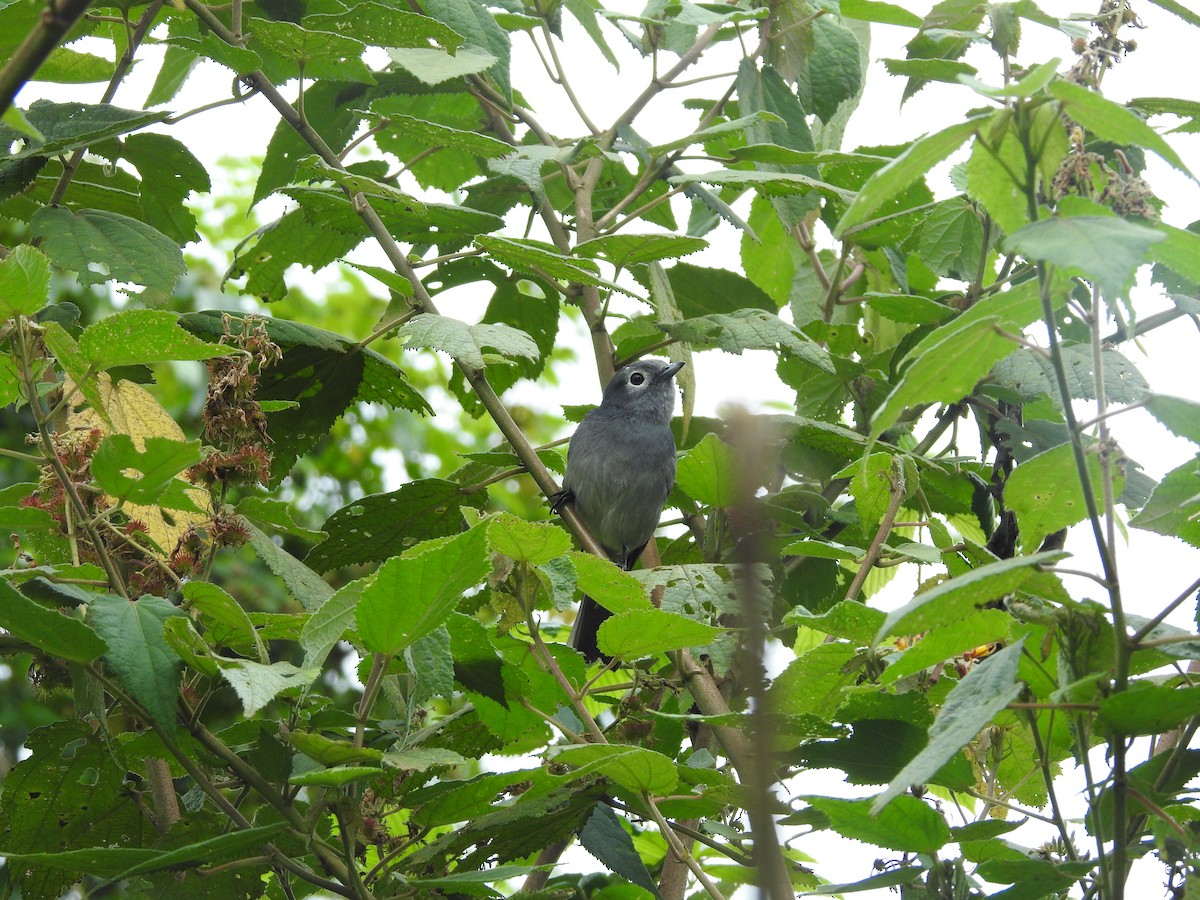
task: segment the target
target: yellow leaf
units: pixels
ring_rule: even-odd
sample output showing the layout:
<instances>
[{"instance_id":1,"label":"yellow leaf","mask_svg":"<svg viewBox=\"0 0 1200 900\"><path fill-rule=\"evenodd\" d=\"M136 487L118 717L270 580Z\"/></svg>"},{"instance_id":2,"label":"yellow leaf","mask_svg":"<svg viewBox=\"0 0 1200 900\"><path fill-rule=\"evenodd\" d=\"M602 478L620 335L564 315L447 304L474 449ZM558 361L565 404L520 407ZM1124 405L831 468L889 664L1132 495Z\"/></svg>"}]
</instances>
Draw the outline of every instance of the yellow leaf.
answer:
<instances>
[{"instance_id":1,"label":"yellow leaf","mask_svg":"<svg viewBox=\"0 0 1200 900\"><path fill-rule=\"evenodd\" d=\"M187 440L185 434L176 422L151 394L138 385L124 380L114 384L108 374L100 373L97 377L100 396L112 428L107 424L96 410L89 408L73 411L67 419L68 428L74 430L97 429L103 434L123 433L129 435L136 449L143 453L146 437L160 437L181 441ZM166 555L172 553L182 536L193 526L202 525L210 519L211 497L208 489L198 486L188 490L188 495L205 514L126 503L124 508L129 517L145 524L149 536ZM65 388L70 392L74 386L68 383Z\"/></svg>"}]
</instances>

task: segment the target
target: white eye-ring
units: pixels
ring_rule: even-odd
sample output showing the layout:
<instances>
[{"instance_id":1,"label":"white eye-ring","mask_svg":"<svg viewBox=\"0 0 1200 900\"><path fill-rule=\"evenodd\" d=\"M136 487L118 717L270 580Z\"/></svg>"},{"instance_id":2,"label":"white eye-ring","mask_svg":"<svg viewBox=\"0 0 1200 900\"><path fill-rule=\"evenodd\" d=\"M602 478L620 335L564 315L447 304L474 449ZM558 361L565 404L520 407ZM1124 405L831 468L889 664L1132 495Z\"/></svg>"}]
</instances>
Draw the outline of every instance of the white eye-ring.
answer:
<instances>
[{"instance_id":1,"label":"white eye-ring","mask_svg":"<svg viewBox=\"0 0 1200 900\"><path fill-rule=\"evenodd\" d=\"M639 372L631 373L629 380L632 385L639 385L643 384L645 380L645 376Z\"/></svg>"}]
</instances>

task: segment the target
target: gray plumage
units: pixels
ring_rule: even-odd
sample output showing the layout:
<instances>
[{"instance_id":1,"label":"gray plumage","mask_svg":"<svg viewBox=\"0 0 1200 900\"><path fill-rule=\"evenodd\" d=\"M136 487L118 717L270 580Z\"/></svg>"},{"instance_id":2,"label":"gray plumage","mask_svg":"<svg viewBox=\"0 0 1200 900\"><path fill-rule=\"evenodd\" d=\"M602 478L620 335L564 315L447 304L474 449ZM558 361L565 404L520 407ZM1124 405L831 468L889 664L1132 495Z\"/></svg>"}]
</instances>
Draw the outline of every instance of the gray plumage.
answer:
<instances>
[{"instance_id":1,"label":"gray plumage","mask_svg":"<svg viewBox=\"0 0 1200 900\"><path fill-rule=\"evenodd\" d=\"M613 561L627 570L632 567L656 529L665 502L674 483L676 463L674 439L670 429L676 390L673 377L683 365L649 357L628 365L616 373L606 386L601 404L583 419L570 442L562 499L572 499L577 513ZM600 657L596 644L596 628L610 614L585 595L569 642L591 660Z\"/></svg>"}]
</instances>

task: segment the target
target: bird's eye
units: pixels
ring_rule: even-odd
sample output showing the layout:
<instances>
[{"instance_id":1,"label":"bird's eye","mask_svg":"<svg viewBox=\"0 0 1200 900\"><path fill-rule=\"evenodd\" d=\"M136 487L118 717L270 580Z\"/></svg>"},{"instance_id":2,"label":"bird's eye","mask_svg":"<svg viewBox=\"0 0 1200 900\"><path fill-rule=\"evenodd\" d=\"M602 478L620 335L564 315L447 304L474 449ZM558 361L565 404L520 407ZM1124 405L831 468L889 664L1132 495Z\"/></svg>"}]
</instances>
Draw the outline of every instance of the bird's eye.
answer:
<instances>
[{"instance_id":1,"label":"bird's eye","mask_svg":"<svg viewBox=\"0 0 1200 900\"><path fill-rule=\"evenodd\" d=\"M629 380L631 384L635 385L639 385L643 384L645 380L645 376L641 373L632 373Z\"/></svg>"}]
</instances>

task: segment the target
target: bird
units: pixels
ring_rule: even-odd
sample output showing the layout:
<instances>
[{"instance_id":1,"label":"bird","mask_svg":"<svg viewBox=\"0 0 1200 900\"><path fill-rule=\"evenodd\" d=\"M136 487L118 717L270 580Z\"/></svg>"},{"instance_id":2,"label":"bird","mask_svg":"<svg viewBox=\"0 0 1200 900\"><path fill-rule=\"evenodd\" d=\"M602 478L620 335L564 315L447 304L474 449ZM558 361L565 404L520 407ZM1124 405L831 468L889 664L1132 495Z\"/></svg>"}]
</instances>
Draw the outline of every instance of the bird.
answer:
<instances>
[{"instance_id":1,"label":"bird","mask_svg":"<svg viewBox=\"0 0 1200 900\"><path fill-rule=\"evenodd\" d=\"M556 497L551 509L556 512L566 501L572 501L576 512L611 560L626 571L632 568L656 530L663 507L675 481L676 447L670 425L674 410L676 389L673 378L685 363L646 358L624 366L614 374L605 387L601 404L586 415L570 440L562 490ZM612 613L584 595L568 643L591 663L603 657L597 645L597 629Z\"/></svg>"}]
</instances>

